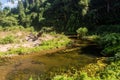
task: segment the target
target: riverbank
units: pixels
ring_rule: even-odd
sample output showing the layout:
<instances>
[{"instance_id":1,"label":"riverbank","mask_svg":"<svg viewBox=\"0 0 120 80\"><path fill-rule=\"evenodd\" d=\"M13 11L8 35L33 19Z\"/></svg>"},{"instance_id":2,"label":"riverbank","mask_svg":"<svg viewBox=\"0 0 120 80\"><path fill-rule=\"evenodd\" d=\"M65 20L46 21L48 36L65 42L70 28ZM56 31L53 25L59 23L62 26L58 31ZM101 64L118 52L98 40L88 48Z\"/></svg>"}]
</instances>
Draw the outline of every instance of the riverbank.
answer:
<instances>
[{"instance_id":1,"label":"riverbank","mask_svg":"<svg viewBox=\"0 0 120 80\"><path fill-rule=\"evenodd\" d=\"M12 29L14 27L10 27L12 28L6 29L6 28L1 30L0 35L1 35L0 38L0 56L9 56L20 55L32 53L36 53L41 51L53 49L67 46L68 45L72 45L70 44L71 40L70 39L62 34L57 34L54 32L53 31L48 33L44 32L36 32L32 29L29 29L21 27L16 28ZM3 35L4 33L4 37Z\"/></svg>"}]
</instances>

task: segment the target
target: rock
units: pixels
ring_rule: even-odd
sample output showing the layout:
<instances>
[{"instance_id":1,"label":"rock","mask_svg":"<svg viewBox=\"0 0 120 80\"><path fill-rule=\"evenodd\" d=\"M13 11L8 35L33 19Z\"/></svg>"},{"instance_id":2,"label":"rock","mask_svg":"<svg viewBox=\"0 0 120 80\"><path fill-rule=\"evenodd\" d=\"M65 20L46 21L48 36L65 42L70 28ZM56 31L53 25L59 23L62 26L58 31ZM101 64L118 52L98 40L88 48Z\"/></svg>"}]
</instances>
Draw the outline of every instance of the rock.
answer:
<instances>
[{"instance_id":1,"label":"rock","mask_svg":"<svg viewBox=\"0 0 120 80\"><path fill-rule=\"evenodd\" d=\"M32 33L30 33L25 39L28 41L34 41L38 38Z\"/></svg>"},{"instance_id":2,"label":"rock","mask_svg":"<svg viewBox=\"0 0 120 80\"><path fill-rule=\"evenodd\" d=\"M36 41L35 40L33 44L34 48L35 46L39 46L41 43L41 41L37 40Z\"/></svg>"},{"instance_id":3,"label":"rock","mask_svg":"<svg viewBox=\"0 0 120 80\"><path fill-rule=\"evenodd\" d=\"M43 33L44 32L40 32L37 34L37 38L41 37Z\"/></svg>"}]
</instances>

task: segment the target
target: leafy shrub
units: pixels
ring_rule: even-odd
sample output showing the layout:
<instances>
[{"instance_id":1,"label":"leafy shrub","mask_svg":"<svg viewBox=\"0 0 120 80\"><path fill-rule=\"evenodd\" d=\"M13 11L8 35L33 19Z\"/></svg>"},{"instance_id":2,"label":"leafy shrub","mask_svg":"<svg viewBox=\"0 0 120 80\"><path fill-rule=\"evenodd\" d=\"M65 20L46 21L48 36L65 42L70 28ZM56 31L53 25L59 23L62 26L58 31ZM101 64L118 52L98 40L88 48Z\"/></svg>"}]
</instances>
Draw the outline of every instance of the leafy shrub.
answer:
<instances>
[{"instance_id":1,"label":"leafy shrub","mask_svg":"<svg viewBox=\"0 0 120 80\"><path fill-rule=\"evenodd\" d=\"M9 31L20 30L24 30L24 27L20 26L13 26L9 27L11 26L5 26L7 27L3 27L4 32L5 31Z\"/></svg>"},{"instance_id":2,"label":"leafy shrub","mask_svg":"<svg viewBox=\"0 0 120 80\"><path fill-rule=\"evenodd\" d=\"M119 61L120 59L120 52L117 52L114 57L114 61Z\"/></svg>"},{"instance_id":3,"label":"leafy shrub","mask_svg":"<svg viewBox=\"0 0 120 80\"><path fill-rule=\"evenodd\" d=\"M73 74L69 75L70 74L66 74L56 75L55 78L54 76L52 80L120 80L120 61L116 61L118 62L113 62L104 69L99 71L93 76L87 76L89 75L85 72L81 72L81 70L79 74L79 71L78 71Z\"/></svg>"},{"instance_id":4,"label":"leafy shrub","mask_svg":"<svg viewBox=\"0 0 120 80\"><path fill-rule=\"evenodd\" d=\"M119 47L120 41L120 34L116 33L110 33L112 34L108 34L101 37L99 41L98 39L98 42L102 49L103 49L101 53L104 55L113 55L120 51L120 45Z\"/></svg>"},{"instance_id":5,"label":"leafy shrub","mask_svg":"<svg viewBox=\"0 0 120 80\"><path fill-rule=\"evenodd\" d=\"M3 31L3 27L1 25L0 27L0 31Z\"/></svg>"},{"instance_id":6,"label":"leafy shrub","mask_svg":"<svg viewBox=\"0 0 120 80\"><path fill-rule=\"evenodd\" d=\"M0 22L1 26L11 26L19 24L18 23L17 19L14 17L3 17L5 18L0 18Z\"/></svg>"},{"instance_id":7,"label":"leafy shrub","mask_svg":"<svg viewBox=\"0 0 120 80\"><path fill-rule=\"evenodd\" d=\"M106 47L104 48L101 53L104 55L109 56L113 56L117 53L120 52L120 45L114 45L116 46L112 46Z\"/></svg>"},{"instance_id":8,"label":"leafy shrub","mask_svg":"<svg viewBox=\"0 0 120 80\"><path fill-rule=\"evenodd\" d=\"M76 73L71 76L65 75L57 75L51 80L95 80L92 78L88 77L87 73L82 72L81 74Z\"/></svg>"},{"instance_id":9,"label":"leafy shrub","mask_svg":"<svg viewBox=\"0 0 120 80\"><path fill-rule=\"evenodd\" d=\"M110 57L106 60L109 62L113 62L120 61L120 52L117 52L114 57Z\"/></svg>"},{"instance_id":10,"label":"leafy shrub","mask_svg":"<svg viewBox=\"0 0 120 80\"><path fill-rule=\"evenodd\" d=\"M0 30L3 31L22 31L20 30L24 31L28 31L33 32L34 30L34 28L33 27L29 27L25 28L22 26L11 26L1 27L0 25Z\"/></svg>"},{"instance_id":11,"label":"leafy shrub","mask_svg":"<svg viewBox=\"0 0 120 80\"><path fill-rule=\"evenodd\" d=\"M79 38L81 38L87 34L88 30L86 27L80 27L82 28L78 28L76 31L78 35Z\"/></svg>"},{"instance_id":12,"label":"leafy shrub","mask_svg":"<svg viewBox=\"0 0 120 80\"><path fill-rule=\"evenodd\" d=\"M25 30L24 31L36 32L35 31L33 27L28 27L23 29Z\"/></svg>"},{"instance_id":13,"label":"leafy shrub","mask_svg":"<svg viewBox=\"0 0 120 80\"><path fill-rule=\"evenodd\" d=\"M40 31L44 33L49 33L54 31L54 28L52 27L42 27L42 29Z\"/></svg>"},{"instance_id":14,"label":"leafy shrub","mask_svg":"<svg viewBox=\"0 0 120 80\"><path fill-rule=\"evenodd\" d=\"M5 44L12 43L16 42L16 40L14 36L10 35L9 35L4 38L0 39L0 44Z\"/></svg>"},{"instance_id":15,"label":"leafy shrub","mask_svg":"<svg viewBox=\"0 0 120 80\"><path fill-rule=\"evenodd\" d=\"M103 35L100 40L100 43L101 45L106 47L115 45L119 43L120 43L120 34L116 33L110 33L112 34Z\"/></svg>"},{"instance_id":16,"label":"leafy shrub","mask_svg":"<svg viewBox=\"0 0 120 80\"><path fill-rule=\"evenodd\" d=\"M120 80L120 61L116 61L118 62L113 62L109 65L103 70L99 72L98 71L98 76L103 80Z\"/></svg>"}]
</instances>

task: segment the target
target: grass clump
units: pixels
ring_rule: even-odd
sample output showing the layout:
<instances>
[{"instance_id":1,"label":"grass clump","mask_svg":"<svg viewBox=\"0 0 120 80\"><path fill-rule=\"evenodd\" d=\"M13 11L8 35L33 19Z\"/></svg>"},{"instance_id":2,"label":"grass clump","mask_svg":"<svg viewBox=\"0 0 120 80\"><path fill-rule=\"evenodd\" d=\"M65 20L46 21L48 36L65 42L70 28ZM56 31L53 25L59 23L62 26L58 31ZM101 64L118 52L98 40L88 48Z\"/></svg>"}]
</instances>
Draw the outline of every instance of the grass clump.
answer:
<instances>
[{"instance_id":1,"label":"grass clump","mask_svg":"<svg viewBox=\"0 0 120 80\"><path fill-rule=\"evenodd\" d=\"M6 44L13 43L17 41L15 37L11 35L9 35L5 37L0 39L0 44Z\"/></svg>"},{"instance_id":2,"label":"grass clump","mask_svg":"<svg viewBox=\"0 0 120 80\"><path fill-rule=\"evenodd\" d=\"M44 46L48 46L49 48L56 47L56 48L67 45L68 43L69 45L70 39L67 38L67 37L59 35L59 38L56 38L52 40L46 41L45 41L40 45Z\"/></svg>"},{"instance_id":3,"label":"grass clump","mask_svg":"<svg viewBox=\"0 0 120 80\"><path fill-rule=\"evenodd\" d=\"M16 54L20 55L25 54L27 54L37 52L44 50L47 50L55 48L59 48L65 46L67 46L70 42L70 38L69 40L66 36L62 35L58 35L60 36L58 38L54 38L51 40L41 42L43 43L38 46L37 46L30 48L24 47L14 48L16 49L13 48L9 50L6 52L1 52L0 54L3 55ZM10 44L9 38L7 42L4 42L4 44L9 42ZM13 41L10 42L14 42L14 40L15 39L12 39Z\"/></svg>"},{"instance_id":4,"label":"grass clump","mask_svg":"<svg viewBox=\"0 0 120 80\"><path fill-rule=\"evenodd\" d=\"M118 62L113 62L104 69L100 71L96 72L97 73L93 76L90 76L86 73L88 72L79 72L79 71L74 73L74 74L71 75L65 74L58 75L54 76L52 80L120 80L120 68L119 64L120 66L120 61L116 61Z\"/></svg>"},{"instance_id":5,"label":"grass clump","mask_svg":"<svg viewBox=\"0 0 120 80\"><path fill-rule=\"evenodd\" d=\"M26 28L22 26L13 26L9 27L9 26L4 27L0 26L0 31L25 31L34 32L35 31L33 27L28 27Z\"/></svg>"}]
</instances>

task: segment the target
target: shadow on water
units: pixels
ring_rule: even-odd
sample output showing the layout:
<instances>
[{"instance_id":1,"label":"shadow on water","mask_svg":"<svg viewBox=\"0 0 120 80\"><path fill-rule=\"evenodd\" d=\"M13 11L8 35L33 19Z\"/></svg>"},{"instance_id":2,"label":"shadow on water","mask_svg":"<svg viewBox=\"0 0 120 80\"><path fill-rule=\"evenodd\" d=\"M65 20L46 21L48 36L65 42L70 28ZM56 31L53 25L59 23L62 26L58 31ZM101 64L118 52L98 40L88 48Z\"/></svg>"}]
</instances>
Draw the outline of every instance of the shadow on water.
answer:
<instances>
[{"instance_id":1,"label":"shadow on water","mask_svg":"<svg viewBox=\"0 0 120 80\"><path fill-rule=\"evenodd\" d=\"M102 55L100 53L102 49L98 46L94 44L95 45L89 45L84 47L83 46L81 50L83 54L84 53L89 55L93 55L98 57L102 57Z\"/></svg>"}]
</instances>

